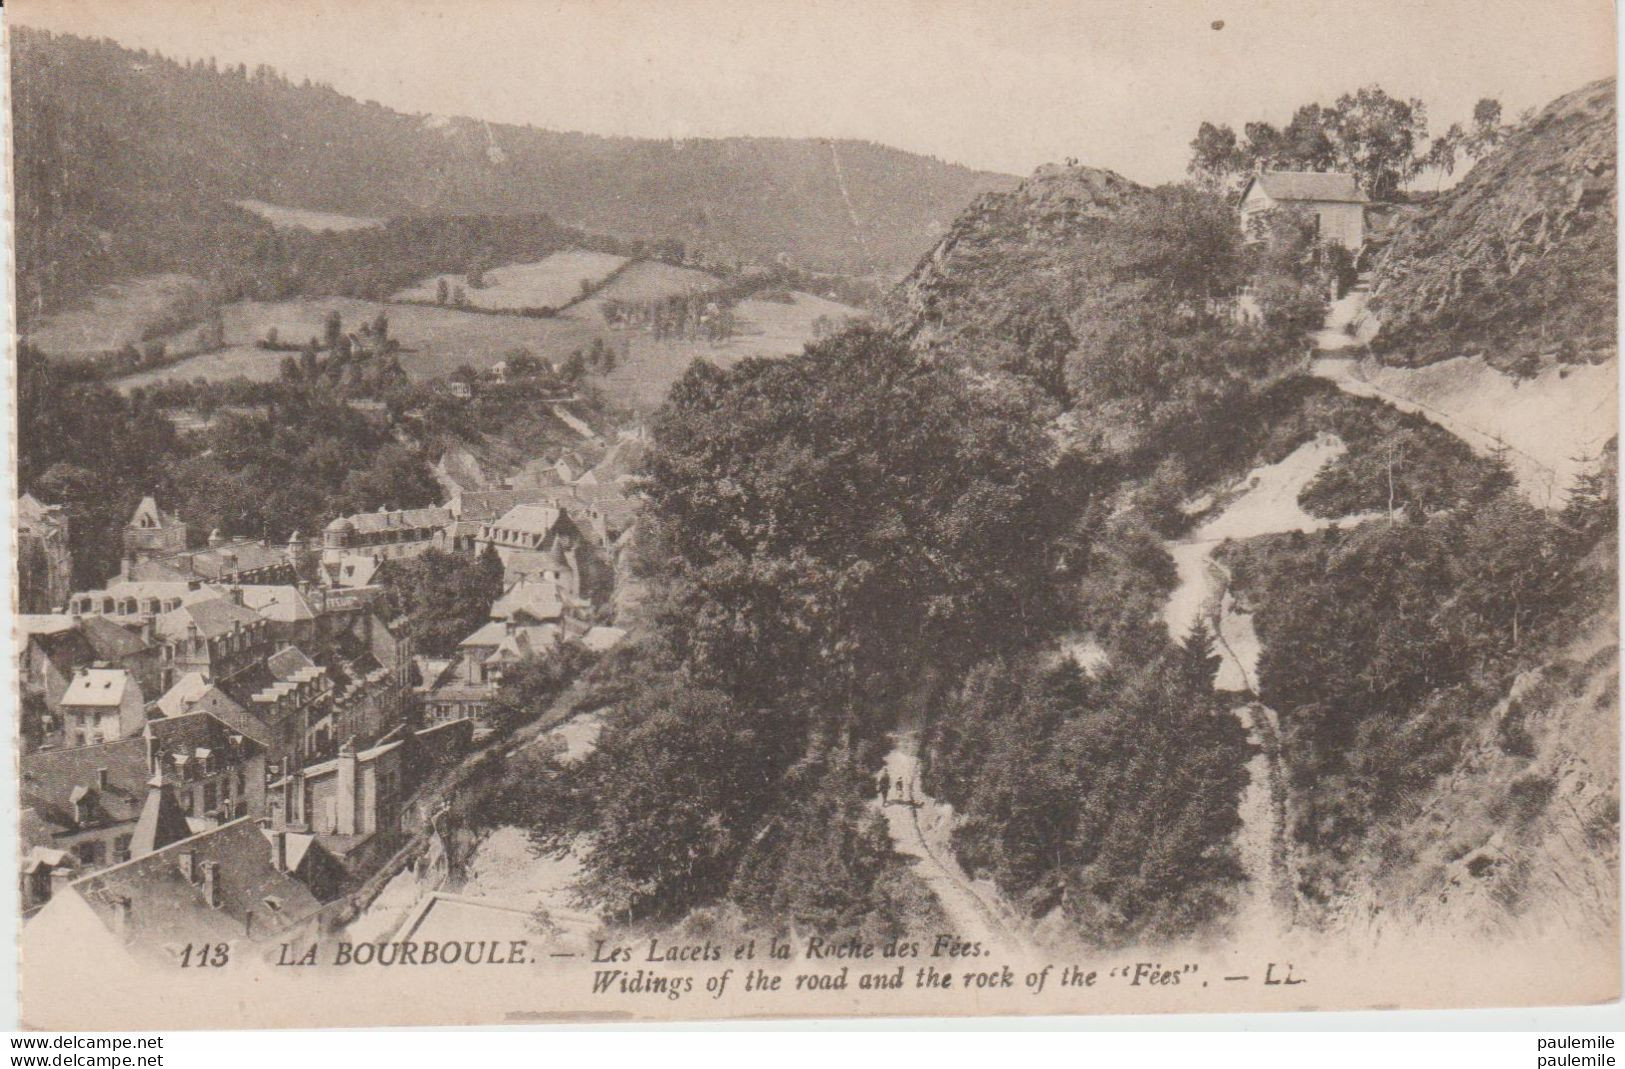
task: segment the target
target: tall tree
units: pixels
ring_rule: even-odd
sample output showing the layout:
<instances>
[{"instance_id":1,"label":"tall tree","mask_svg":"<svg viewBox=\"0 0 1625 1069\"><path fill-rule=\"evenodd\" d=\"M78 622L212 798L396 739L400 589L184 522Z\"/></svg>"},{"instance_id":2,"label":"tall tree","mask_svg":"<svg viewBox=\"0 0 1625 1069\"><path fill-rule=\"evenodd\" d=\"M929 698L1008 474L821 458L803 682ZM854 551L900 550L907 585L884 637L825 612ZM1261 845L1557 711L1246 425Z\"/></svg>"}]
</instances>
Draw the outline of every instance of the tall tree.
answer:
<instances>
[{"instance_id":1,"label":"tall tree","mask_svg":"<svg viewBox=\"0 0 1625 1069\"><path fill-rule=\"evenodd\" d=\"M1339 153L1335 132L1335 115L1317 104L1308 104L1299 108L1281 135L1281 157L1285 165L1295 170L1318 171L1332 170L1338 163Z\"/></svg>"},{"instance_id":2,"label":"tall tree","mask_svg":"<svg viewBox=\"0 0 1625 1069\"><path fill-rule=\"evenodd\" d=\"M428 656L443 657L453 655L459 643L488 620L492 604L503 594L503 572L501 560L489 546L486 552L474 558L432 550L413 558L390 563L388 579L393 612L407 617L407 632L413 639L416 650Z\"/></svg>"},{"instance_id":3,"label":"tall tree","mask_svg":"<svg viewBox=\"0 0 1625 1069\"><path fill-rule=\"evenodd\" d=\"M1475 160L1485 155L1499 144L1504 132L1502 125L1502 104L1493 98L1481 98L1475 105L1472 118L1472 128L1465 140L1467 154Z\"/></svg>"},{"instance_id":4,"label":"tall tree","mask_svg":"<svg viewBox=\"0 0 1625 1069\"><path fill-rule=\"evenodd\" d=\"M1333 109L1332 125L1336 132L1341 164L1355 174L1365 194L1375 200L1389 199L1407 182L1418 173L1422 165L1419 158L1427 141L1427 122L1425 106L1419 99L1400 100L1374 85L1340 97Z\"/></svg>"},{"instance_id":5,"label":"tall tree","mask_svg":"<svg viewBox=\"0 0 1625 1069\"><path fill-rule=\"evenodd\" d=\"M1426 166L1435 171L1439 176L1439 186L1445 178L1453 175L1458 155L1466 140L1466 136L1461 124L1451 124L1446 133L1434 139L1425 159Z\"/></svg>"},{"instance_id":6,"label":"tall tree","mask_svg":"<svg viewBox=\"0 0 1625 1069\"><path fill-rule=\"evenodd\" d=\"M1215 125L1209 122L1203 122L1191 144L1191 158L1186 170L1202 188L1219 192L1232 185L1236 177L1249 168L1250 162L1243 152L1234 129L1227 125Z\"/></svg>"},{"instance_id":7,"label":"tall tree","mask_svg":"<svg viewBox=\"0 0 1625 1069\"><path fill-rule=\"evenodd\" d=\"M748 360L725 372L699 363L674 388L655 432L656 447L648 463L648 512L667 552L682 642L701 676L769 704L789 687L813 689L831 711L842 711L877 681L895 682L928 651L936 659L985 644L1033 611L1046 571L1048 446L1038 414L1024 396L984 385L943 364L926 362L886 332L858 327L785 361Z\"/></svg>"}]
</instances>

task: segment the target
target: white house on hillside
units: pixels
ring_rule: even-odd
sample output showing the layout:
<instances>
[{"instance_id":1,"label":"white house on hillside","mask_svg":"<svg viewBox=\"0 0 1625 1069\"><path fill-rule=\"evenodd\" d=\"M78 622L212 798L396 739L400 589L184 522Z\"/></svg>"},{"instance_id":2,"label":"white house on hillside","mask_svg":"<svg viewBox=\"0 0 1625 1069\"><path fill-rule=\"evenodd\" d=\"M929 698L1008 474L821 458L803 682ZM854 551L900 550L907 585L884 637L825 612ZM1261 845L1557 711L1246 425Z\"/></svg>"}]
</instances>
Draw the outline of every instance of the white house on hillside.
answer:
<instances>
[{"instance_id":1,"label":"white house on hillside","mask_svg":"<svg viewBox=\"0 0 1625 1069\"><path fill-rule=\"evenodd\" d=\"M1239 208L1243 230L1252 235L1254 218L1261 213L1279 207L1296 208L1314 213L1317 237L1322 241L1339 244L1357 253L1365 239L1365 198L1360 192L1352 174L1338 172L1306 172L1266 171L1253 175L1243 187Z\"/></svg>"}]
</instances>

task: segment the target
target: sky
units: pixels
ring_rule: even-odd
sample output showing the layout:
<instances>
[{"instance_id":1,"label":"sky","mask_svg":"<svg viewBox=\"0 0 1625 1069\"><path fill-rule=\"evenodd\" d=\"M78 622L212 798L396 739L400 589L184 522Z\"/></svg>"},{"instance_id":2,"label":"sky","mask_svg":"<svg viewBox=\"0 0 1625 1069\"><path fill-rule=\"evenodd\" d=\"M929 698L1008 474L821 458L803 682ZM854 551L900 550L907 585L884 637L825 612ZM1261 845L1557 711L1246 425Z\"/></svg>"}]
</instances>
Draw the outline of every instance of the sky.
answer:
<instances>
[{"instance_id":1,"label":"sky","mask_svg":"<svg viewBox=\"0 0 1625 1069\"><path fill-rule=\"evenodd\" d=\"M4 6L8 21L115 40L172 56L269 66L405 112L457 115L590 133L661 137L757 135L863 138L982 168L1018 174L1070 156L1147 183L1182 178L1190 140L1200 122L1286 121L1295 108L1371 84L1426 103L1433 133L1467 117L1481 95L1500 98L1508 118L1616 70L1614 11L1609 0L678 0L123 0L14 0Z\"/></svg>"}]
</instances>

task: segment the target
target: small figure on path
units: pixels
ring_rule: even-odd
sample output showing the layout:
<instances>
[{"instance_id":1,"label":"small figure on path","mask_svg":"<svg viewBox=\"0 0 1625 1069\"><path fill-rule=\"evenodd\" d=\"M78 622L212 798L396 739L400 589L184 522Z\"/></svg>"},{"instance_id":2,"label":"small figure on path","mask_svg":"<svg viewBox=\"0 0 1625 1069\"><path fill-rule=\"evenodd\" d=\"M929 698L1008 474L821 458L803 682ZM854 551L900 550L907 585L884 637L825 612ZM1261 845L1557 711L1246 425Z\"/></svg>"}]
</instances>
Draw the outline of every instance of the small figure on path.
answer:
<instances>
[{"instance_id":1,"label":"small figure on path","mask_svg":"<svg viewBox=\"0 0 1625 1069\"><path fill-rule=\"evenodd\" d=\"M904 778L900 775L896 779L896 791L901 802L904 798L905 784Z\"/></svg>"},{"instance_id":2,"label":"small figure on path","mask_svg":"<svg viewBox=\"0 0 1625 1069\"><path fill-rule=\"evenodd\" d=\"M888 804L890 789L890 778L886 772L882 770L878 779L878 792L883 806Z\"/></svg>"}]
</instances>

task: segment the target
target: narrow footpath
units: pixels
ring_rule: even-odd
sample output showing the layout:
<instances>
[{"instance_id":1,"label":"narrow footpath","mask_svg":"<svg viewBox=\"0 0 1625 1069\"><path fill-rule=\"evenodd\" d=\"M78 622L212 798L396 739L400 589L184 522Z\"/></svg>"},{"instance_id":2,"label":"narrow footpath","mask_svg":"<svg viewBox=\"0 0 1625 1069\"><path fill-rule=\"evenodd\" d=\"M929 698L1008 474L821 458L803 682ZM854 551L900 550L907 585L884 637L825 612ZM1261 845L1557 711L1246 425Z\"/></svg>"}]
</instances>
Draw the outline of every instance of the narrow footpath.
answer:
<instances>
[{"instance_id":1,"label":"narrow footpath","mask_svg":"<svg viewBox=\"0 0 1625 1069\"><path fill-rule=\"evenodd\" d=\"M1352 395L1379 400L1398 410L1423 417L1461 440L1481 456L1500 455L1507 461L1524 495L1537 507L1557 508L1572 480L1592 462L1618 427L1617 363L1546 365L1532 377L1520 379L1494 370L1480 357L1464 355L1417 367L1383 366L1373 358L1369 344L1376 332L1375 323L1364 317L1370 278L1362 274L1360 283L1330 307L1323 329L1316 333L1308 371Z\"/></svg>"},{"instance_id":2,"label":"narrow footpath","mask_svg":"<svg viewBox=\"0 0 1625 1069\"><path fill-rule=\"evenodd\" d=\"M912 860L912 868L937 898L952 930L967 941L980 942L988 952L1018 957L1030 951L1031 943L1021 934L1019 921L1010 908L993 893L980 888L966 875L952 855L947 842L952 817L946 806L924 793L918 777L918 731L912 728L892 732L893 747L884 766L893 786L888 802L881 807L895 851ZM902 782L901 793L895 785Z\"/></svg>"},{"instance_id":3,"label":"narrow footpath","mask_svg":"<svg viewBox=\"0 0 1625 1069\"><path fill-rule=\"evenodd\" d=\"M1257 751L1246 767L1250 778L1238 808L1243 824L1237 835L1237 849L1249 885L1236 919L1235 936L1243 944L1256 937L1280 936L1292 926L1295 899L1288 862L1283 774L1274 711L1254 701L1236 706L1233 711Z\"/></svg>"},{"instance_id":4,"label":"narrow footpath","mask_svg":"<svg viewBox=\"0 0 1625 1069\"><path fill-rule=\"evenodd\" d=\"M1344 443L1333 435L1322 435L1304 444L1281 461L1252 470L1229 503L1184 539L1165 545L1174 560L1179 581L1164 609L1164 619L1172 638L1179 641L1197 619L1205 622L1216 638L1220 664L1214 689L1235 702L1230 709L1257 750L1247 765L1248 781L1239 804L1241 823L1234 841L1247 881L1236 916L1236 939L1279 936L1293 926L1294 898L1286 839L1285 774L1280 750L1275 712L1256 701L1259 645L1250 614L1238 611L1227 570L1212 554L1226 539L1240 540L1291 531L1311 532L1338 523L1359 523L1365 516L1346 517L1336 521L1310 515L1298 505L1298 495L1325 467L1344 453Z\"/></svg>"}]
</instances>

